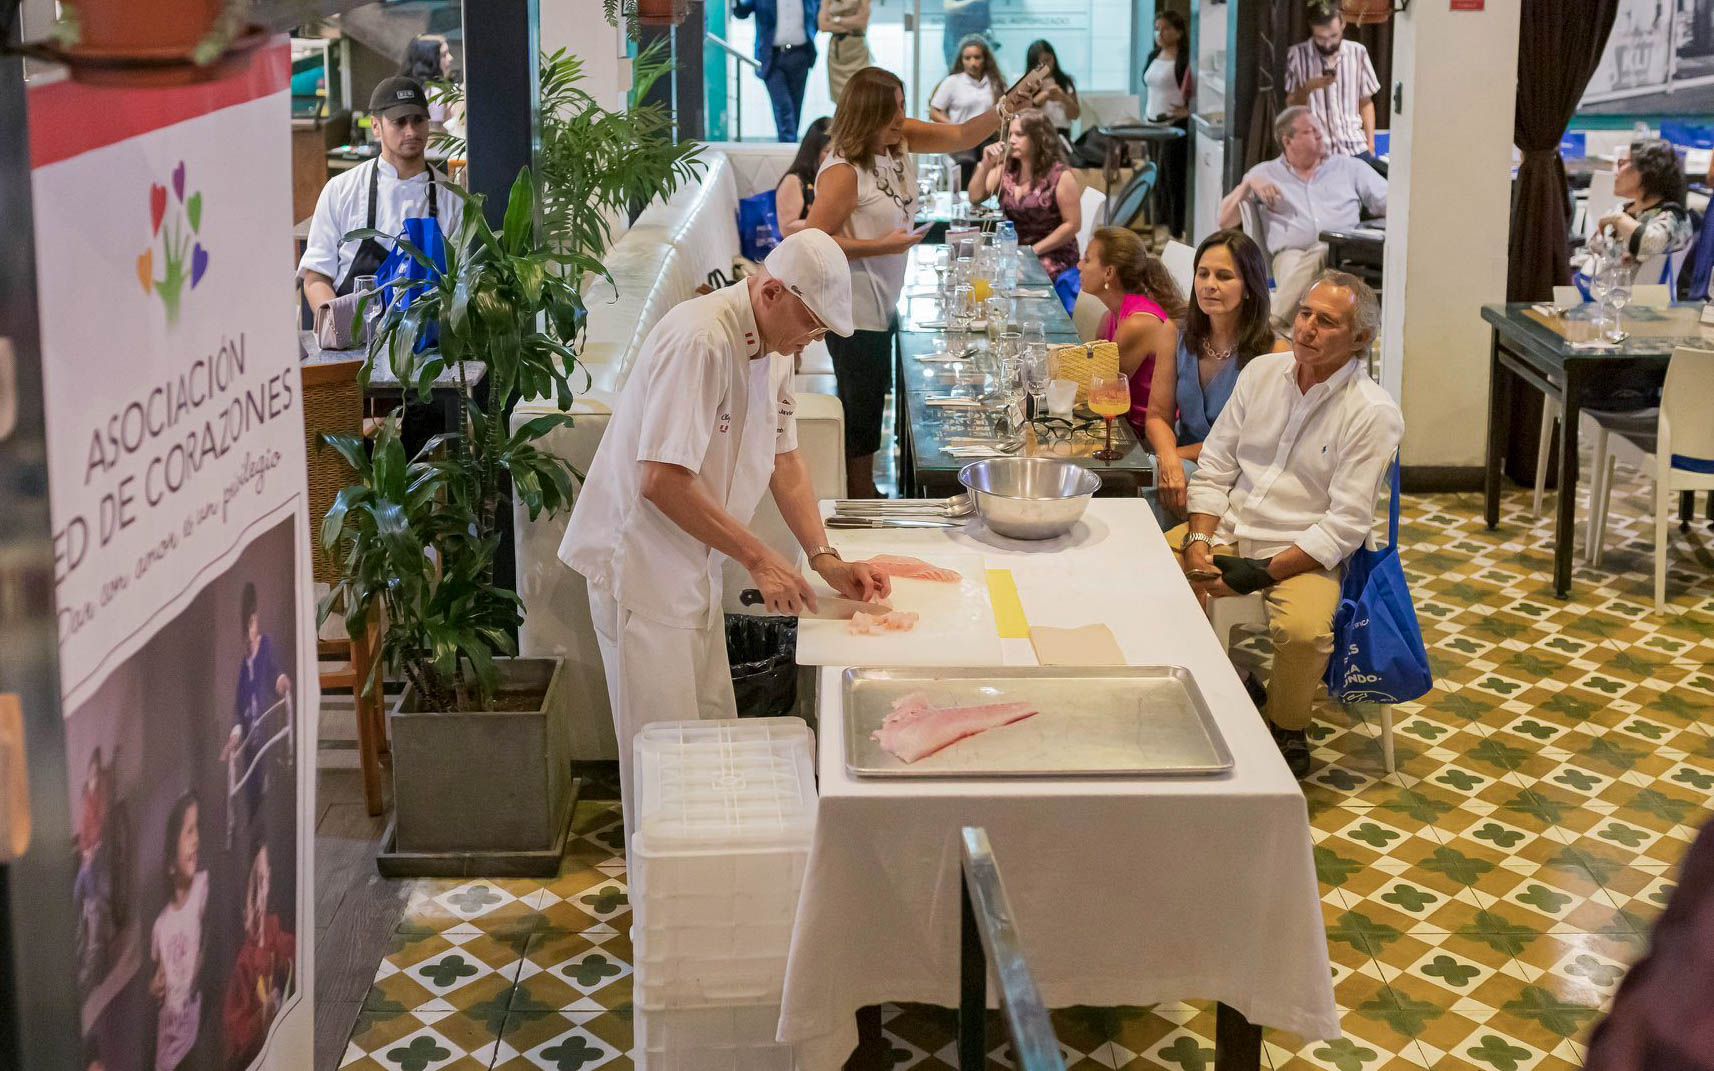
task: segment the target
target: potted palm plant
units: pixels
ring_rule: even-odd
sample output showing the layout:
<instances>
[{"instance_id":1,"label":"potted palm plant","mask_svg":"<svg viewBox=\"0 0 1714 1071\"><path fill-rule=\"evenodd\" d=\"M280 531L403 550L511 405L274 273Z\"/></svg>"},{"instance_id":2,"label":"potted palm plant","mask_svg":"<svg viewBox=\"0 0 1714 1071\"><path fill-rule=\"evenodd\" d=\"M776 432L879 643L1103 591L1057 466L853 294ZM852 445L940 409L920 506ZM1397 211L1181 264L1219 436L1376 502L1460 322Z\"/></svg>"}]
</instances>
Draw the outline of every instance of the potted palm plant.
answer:
<instances>
[{"instance_id":1,"label":"potted palm plant","mask_svg":"<svg viewBox=\"0 0 1714 1071\"><path fill-rule=\"evenodd\" d=\"M513 658L522 609L517 594L494 583L508 484L533 517L569 506L573 473L569 463L537 447L536 440L572 418L546 415L509 432L501 405L514 395L554 397L568 409L585 311L577 281L601 265L585 254L553 249L536 237L537 201L528 168L515 180L499 232L485 221L480 198L454 191L469 202L459 232L448 241L443 271L406 240L398 245L427 269L428 282L388 284L410 299L393 301L378 322L362 377L383 361L409 392L426 398L438 376L456 368L461 400L459 426L407 458L396 420L388 419L371 446L356 436L327 437L357 475L321 521L321 545L341 563L342 578L320 602L321 620L340 612L353 638L363 633L373 612L382 615L382 666L406 687L391 713L395 822L380 859L384 874L551 874L556 872L573 800L561 659ZM464 361L486 364L488 408L471 397Z\"/></svg>"}]
</instances>

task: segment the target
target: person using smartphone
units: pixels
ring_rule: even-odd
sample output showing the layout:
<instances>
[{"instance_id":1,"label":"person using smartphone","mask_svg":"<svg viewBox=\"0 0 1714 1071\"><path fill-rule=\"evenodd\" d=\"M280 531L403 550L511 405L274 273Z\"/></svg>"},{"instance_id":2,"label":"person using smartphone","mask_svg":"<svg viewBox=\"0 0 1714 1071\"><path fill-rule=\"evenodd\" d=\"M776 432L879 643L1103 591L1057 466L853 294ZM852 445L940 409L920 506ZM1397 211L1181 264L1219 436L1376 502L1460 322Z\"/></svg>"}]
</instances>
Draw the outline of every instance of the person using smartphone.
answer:
<instances>
[{"instance_id":1,"label":"person using smartphone","mask_svg":"<svg viewBox=\"0 0 1714 1071\"><path fill-rule=\"evenodd\" d=\"M1311 37L1288 50L1285 77L1288 106L1307 106L1328 132L1330 150L1335 154L1360 158L1385 177L1386 167L1375 154L1376 113L1373 96L1381 87L1367 49L1360 43L1344 39L1345 23L1335 7L1316 8L1310 17Z\"/></svg>"}]
</instances>

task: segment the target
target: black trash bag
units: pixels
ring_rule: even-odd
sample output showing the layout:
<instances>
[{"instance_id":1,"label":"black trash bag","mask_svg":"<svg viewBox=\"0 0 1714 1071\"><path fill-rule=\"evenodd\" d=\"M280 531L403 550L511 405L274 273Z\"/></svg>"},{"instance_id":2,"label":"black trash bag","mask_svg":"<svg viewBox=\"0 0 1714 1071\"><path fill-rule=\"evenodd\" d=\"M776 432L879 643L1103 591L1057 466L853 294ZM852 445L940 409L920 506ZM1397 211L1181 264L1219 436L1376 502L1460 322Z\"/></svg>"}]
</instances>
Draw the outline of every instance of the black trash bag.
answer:
<instances>
[{"instance_id":1,"label":"black trash bag","mask_svg":"<svg viewBox=\"0 0 1714 1071\"><path fill-rule=\"evenodd\" d=\"M796 706L798 668L795 661L797 619L793 617L730 615L725 618L726 646L731 669L737 711L740 717L774 717L790 715Z\"/></svg>"}]
</instances>

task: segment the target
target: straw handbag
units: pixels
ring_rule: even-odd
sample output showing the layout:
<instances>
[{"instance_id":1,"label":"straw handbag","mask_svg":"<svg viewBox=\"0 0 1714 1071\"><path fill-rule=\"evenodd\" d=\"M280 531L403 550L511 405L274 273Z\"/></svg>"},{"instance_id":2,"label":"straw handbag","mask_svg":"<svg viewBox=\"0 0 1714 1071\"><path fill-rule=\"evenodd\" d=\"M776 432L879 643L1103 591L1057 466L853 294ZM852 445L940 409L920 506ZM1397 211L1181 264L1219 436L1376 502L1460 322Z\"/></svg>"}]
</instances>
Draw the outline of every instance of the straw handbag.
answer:
<instances>
[{"instance_id":1,"label":"straw handbag","mask_svg":"<svg viewBox=\"0 0 1714 1071\"><path fill-rule=\"evenodd\" d=\"M1112 341L1093 341L1072 345L1062 345L1049 347L1050 378L1072 380L1078 384L1076 404L1086 404L1091 377L1097 375L1112 377L1120 370L1119 348Z\"/></svg>"}]
</instances>

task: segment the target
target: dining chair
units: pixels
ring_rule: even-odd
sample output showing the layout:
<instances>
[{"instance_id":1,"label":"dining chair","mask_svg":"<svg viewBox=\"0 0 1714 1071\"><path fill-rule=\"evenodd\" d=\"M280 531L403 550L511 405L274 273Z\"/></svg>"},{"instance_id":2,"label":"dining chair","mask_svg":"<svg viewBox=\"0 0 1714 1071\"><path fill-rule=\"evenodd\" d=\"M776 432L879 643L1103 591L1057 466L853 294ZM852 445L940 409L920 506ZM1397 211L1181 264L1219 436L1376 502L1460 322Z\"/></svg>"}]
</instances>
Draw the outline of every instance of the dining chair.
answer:
<instances>
[{"instance_id":1,"label":"dining chair","mask_svg":"<svg viewBox=\"0 0 1714 1071\"><path fill-rule=\"evenodd\" d=\"M319 536L322 520L353 475L341 456L321 441L321 434L363 434L364 398L357 376L365 358L357 357L346 361L309 363L302 366L303 409L306 439L312 570L318 597L339 580L339 561L321 549ZM318 640L318 673L320 690L350 689L354 700L359 762L368 814L379 815L383 812L382 763L388 751L381 679L374 669L380 648L380 622L373 614L360 637L351 640L343 628L329 631Z\"/></svg>"},{"instance_id":2,"label":"dining chair","mask_svg":"<svg viewBox=\"0 0 1714 1071\"><path fill-rule=\"evenodd\" d=\"M1094 231L1106 223L1106 215L1107 197L1103 191L1087 186L1080 193L1081 223L1078 235L1078 250L1082 252L1088 249L1091 237Z\"/></svg>"},{"instance_id":3,"label":"dining chair","mask_svg":"<svg viewBox=\"0 0 1714 1071\"><path fill-rule=\"evenodd\" d=\"M1195 265L1195 248L1187 244L1173 239L1168 242L1159 257L1183 295L1187 300L1192 297Z\"/></svg>"},{"instance_id":4,"label":"dining chair","mask_svg":"<svg viewBox=\"0 0 1714 1071\"><path fill-rule=\"evenodd\" d=\"M1701 490L1714 493L1714 423L1709 410L1709 399L1714 397L1714 351L1679 346L1670 359L1659 409L1621 415L1603 414L1594 433L1594 470L1586 545L1589 564L1600 565L1616 461L1623 460L1653 477L1654 551L1654 591L1656 612L1664 612L1669 513L1678 493Z\"/></svg>"},{"instance_id":5,"label":"dining chair","mask_svg":"<svg viewBox=\"0 0 1714 1071\"><path fill-rule=\"evenodd\" d=\"M1248 595L1209 599L1205 611L1222 648L1229 653L1232 646L1232 632L1239 627L1261 627L1267 624L1267 607L1265 595L1259 591ZM1382 734L1381 741L1384 771L1389 774L1395 772L1395 759L1392 705L1379 703L1379 716Z\"/></svg>"}]
</instances>

